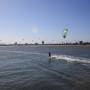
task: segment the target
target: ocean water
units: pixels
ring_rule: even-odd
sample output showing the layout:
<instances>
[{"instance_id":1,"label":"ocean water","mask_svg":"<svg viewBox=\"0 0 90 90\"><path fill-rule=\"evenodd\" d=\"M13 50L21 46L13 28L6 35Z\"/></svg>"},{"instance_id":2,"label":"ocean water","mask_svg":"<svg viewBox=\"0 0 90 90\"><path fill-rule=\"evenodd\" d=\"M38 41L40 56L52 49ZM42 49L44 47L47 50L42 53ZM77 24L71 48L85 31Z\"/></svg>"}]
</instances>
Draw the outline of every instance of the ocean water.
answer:
<instances>
[{"instance_id":1,"label":"ocean water","mask_svg":"<svg viewBox=\"0 0 90 90\"><path fill-rule=\"evenodd\" d=\"M36 46L32 45L34 46L0 46L0 90L90 90L90 46ZM50 59L48 56L48 52L51 52L52 56Z\"/></svg>"}]
</instances>

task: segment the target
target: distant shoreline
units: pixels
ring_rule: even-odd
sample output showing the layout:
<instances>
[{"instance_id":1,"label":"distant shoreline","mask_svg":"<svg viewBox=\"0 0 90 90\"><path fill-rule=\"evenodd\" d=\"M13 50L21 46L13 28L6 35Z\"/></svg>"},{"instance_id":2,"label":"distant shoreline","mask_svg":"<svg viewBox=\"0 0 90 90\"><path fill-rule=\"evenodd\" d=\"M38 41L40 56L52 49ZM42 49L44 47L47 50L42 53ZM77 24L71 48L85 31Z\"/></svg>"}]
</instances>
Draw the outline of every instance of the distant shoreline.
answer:
<instances>
[{"instance_id":1,"label":"distant shoreline","mask_svg":"<svg viewBox=\"0 0 90 90\"><path fill-rule=\"evenodd\" d=\"M29 45L21 44L16 44L18 45L10 44L2 44L4 45L0 45L1 46L56 46L69 47L90 47L90 45L67 45L55 44L43 44L45 45L39 44L38 45L32 44L27 44Z\"/></svg>"}]
</instances>

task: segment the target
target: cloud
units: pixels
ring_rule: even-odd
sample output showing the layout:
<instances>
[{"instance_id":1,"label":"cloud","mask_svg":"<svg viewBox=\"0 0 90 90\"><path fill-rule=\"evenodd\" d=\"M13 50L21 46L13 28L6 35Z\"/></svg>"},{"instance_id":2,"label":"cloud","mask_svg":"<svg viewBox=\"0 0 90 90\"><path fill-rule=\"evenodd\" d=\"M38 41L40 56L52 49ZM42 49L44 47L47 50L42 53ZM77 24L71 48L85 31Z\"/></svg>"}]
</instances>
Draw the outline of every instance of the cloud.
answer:
<instances>
[{"instance_id":1,"label":"cloud","mask_svg":"<svg viewBox=\"0 0 90 90\"><path fill-rule=\"evenodd\" d=\"M34 27L33 29L32 27L32 32L36 34L38 33L38 28Z\"/></svg>"}]
</instances>

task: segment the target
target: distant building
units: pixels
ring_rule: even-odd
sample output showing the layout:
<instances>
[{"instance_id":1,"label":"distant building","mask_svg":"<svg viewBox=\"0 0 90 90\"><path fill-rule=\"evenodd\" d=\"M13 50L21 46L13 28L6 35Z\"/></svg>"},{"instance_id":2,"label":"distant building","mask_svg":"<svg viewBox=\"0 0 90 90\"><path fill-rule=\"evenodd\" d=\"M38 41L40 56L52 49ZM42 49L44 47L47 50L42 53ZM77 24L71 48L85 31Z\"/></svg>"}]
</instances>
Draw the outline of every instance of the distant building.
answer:
<instances>
[{"instance_id":1,"label":"distant building","mask_svg":"<svg viewBox=\"0 0 90 90\"><path fill-rule=\"evenodd\" d=\"M44 41L42 41L42 45L44 45Z\"/></svg>"},{"instance_id":2,"label":"distant building","mask_svg":"<svg viewBox=\"0 0 90 90\"><path fill-rule=\"evenodd\" d=\"M38 43L35 43L35 45L38 45Z\"/></svg>"},{"instance_id":3,"label":"distant building","mask_svg":"<svg viewBox=\"0 0 90 90\"><path fill-rule=\"evenodd\" d=\"M82 45L83 45L83 41L79 41L79 44Z\"/></svg>"},{"instance_id":4,"label":"distant building","mask_svg":"<svg viewBox=\"0 0 90 90\"><path fill-rule=\"evenodd\" d=\"M19 43L15 42L14 45L17 45Z\"/></svg>"},{"instance_id":5,"label":"distant building","mask_svg":"<svg viewBox=\"0 0 90 90\"><path fill-rule=\"evenodd\" d=\"M25 43L25 45L28 45L28 43Z\"/></svg>"}]
</instances>

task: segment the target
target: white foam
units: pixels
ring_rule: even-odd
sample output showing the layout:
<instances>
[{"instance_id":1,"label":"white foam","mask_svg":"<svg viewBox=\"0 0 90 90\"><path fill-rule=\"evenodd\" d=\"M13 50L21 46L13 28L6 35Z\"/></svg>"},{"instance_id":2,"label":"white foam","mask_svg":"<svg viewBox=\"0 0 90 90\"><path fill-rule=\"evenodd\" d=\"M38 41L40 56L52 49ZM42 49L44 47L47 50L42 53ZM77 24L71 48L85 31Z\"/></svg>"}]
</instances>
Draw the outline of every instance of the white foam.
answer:
<instances>
[{"instance_id":1,"label":"white foam","mask_svg":"<svg viewBox=\"0 0 90 90\"><path fill-rule=\"evenodd\" d=\"M77 57L66 55L52 55L52 57L50 58L60 60L64 60L68 62L72 62L83 63L89 63L90 65L90 59L86 58Z\"/></svg>"},{"instance_id":2,"label":"white foam","mask_svg":"<svg viewBox=\"0 0 90 90\"><path fill-rule=\"evenodd\" d=\"M68 62L76 62L85 64L86 63L90 64L90 59L86 58L77 57L66 55L52 55L51 58L54 59L60 60L64 60ZM45 53L41 53L35 52L37 53L33 52L29 52L23 51L18 51L4 50L0 50L0 51L7 52L17 53L20 54L18 53L25 54L31 54L42 55L47 56L47 54Z\"/></svg>"}]
</instances>

